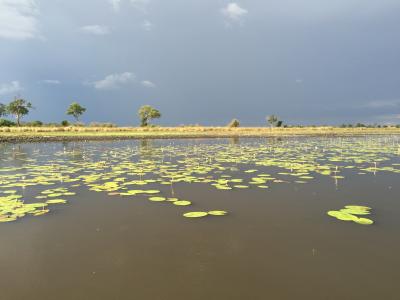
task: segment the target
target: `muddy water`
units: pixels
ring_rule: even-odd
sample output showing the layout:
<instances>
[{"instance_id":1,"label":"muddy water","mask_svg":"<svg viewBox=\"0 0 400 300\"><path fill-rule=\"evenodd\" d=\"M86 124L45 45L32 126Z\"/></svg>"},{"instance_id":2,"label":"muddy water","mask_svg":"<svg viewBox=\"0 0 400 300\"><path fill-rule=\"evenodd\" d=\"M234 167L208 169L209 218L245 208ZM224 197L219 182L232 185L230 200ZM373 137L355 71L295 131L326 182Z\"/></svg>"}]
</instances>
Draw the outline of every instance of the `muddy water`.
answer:
<instances>
[{"instance_id":1,"label":"muddy water","mask_svg":"<svg viewBox=\"0 0 400 300\"><path fill-rule=\"evenodd\" d=\"M76 195L68 197L68 204L53 206L48 214L36 217L25 217L9 223L0 223L0 299L8 300L25 299L35 300L140 299L162 300L177 299L283 299L399 299L400 257L400 174L383 171L361 175L351 169L340 172L345 178L336 182L331 177L313 174L314 179L302 184L292 182L270 183L268 189L253 187L246 189L218 190L209 184L179 182L174 184L174 196L192 201L191 207L177 207L165 202L150 202L143 196L123 197L92 191L83 185L74 189ZM55 144L5 145L0 149L3 168L44 164L58 152L80 149L80 155L69 156L68 160L77 162L89 159L84 152L90 149L90 153L133 147L141 144L131 142L122 142ZM371 216L375 223L368 226L336 220L326 215L327 211L340 208L349 204L368 205L374 210ZM183 212L222 209L229 212L227 216L190 219L182 217ZM182 141L183 146L195 144L199 147L216 144L230 144L229 140ZM243 169L257 169L273 174L280 171L278 167L263 167L251 165L239 165ZM33 186L24 188L24 198L28 201L44 187ZM153 141L151 148L156 149L172 141ZM398 161L395 155L385 154L390 158L385 165ZM171 193L169 185L161 188L163 194ZM241 173L241 178L251 178L252 174Z\"/></svg>"}]
</instances>

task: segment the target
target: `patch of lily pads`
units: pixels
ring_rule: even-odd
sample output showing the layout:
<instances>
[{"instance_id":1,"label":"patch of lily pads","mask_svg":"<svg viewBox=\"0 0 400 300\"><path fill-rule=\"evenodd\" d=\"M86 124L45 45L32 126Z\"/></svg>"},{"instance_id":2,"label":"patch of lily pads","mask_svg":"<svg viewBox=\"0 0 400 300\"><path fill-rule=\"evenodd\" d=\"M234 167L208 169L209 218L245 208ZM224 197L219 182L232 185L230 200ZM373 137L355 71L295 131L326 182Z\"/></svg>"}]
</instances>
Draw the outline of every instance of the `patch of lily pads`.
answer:
<instances>
[{"instance_id":1,"label":"patch of lily pads","mask_svg":"<svg viewBox=\"0 0 400 300\"><path fill-rule=\"evenodd\" d=\"M365 225L371 225L375 222L374 221L368 218L364 217L359 217L361 216L370 215L371 213L371 208L366 206L348 205L343 208L344 209L328 211L327 214L332 217L342 221L349 221L354 222L358 224Z\"/></svg>"},{"instance_id":2,"label":"patch of lily pads","mask_svg":"<svg viewBox=\"0 0 400 300\"><path fill-rule=\"evenodd\" d=\"M180 206L191 206L193 201L179 199L179 190L182 185L201 184L217 190L222 193L230 193L240 190L245 193L253 189L268 190L279 184L305 184L328 177L336 186L348 176L374 175L380 172L400 174L400 163L396 163L400 153L399 139L391 137L350 138L314 138L248 141L235 145L227 143L172 143L159 145L127 143L121 146L106 143L100 147L96 144L83 144L71 149L67 147L35 150L27 155L20 155L21 148L4 147L1 152L3 159L0 159L0 217L3 223L31 215L35 216L48 213L50 204L67 204L66 197L75 196L78 189L87 189L93 192L106 193L111 197L118 197L146 199L153 202L171 202L178 210ZM338 211L332 211L329 215L338 219L351 221L361 224L371 223L364 217L369 211L356 206L350 206ZM33 199L24 199L19 195L33 194L32 198L40 202L30 203ZM205 211L205 216L214 215L209 211ZM16 164L14 157L18 158Z\"/></svg>"},{"instance_id":3,"label":"patch of lily pads","mask_svg":"<svg viewBox=\"0 0 400 300\"><path fill-rule=\"evenodd\" d=\"M2 223L15 221L28 215L33 216L40 216L45 214L50 211L48 207L49 204L62 204L66 203L66 200L58 199L48 200L47 202L25 203L22 199L22 195L13 194L8 195L0 197L0 222Z\"/></svg>"},{"instance_id":4,"label":"patch of lily pads","mask_svg":"<svg viewBox=\"0 0 400 300\"><path fill-rule=\"evenodd\" d=\"M208 216L223 216L227 215L227 213L226 211L218 210L215 210L206 212L202 211L196 211L184 213L183 216L187 218L200 218Z\"/></svg>"}]
</instances>

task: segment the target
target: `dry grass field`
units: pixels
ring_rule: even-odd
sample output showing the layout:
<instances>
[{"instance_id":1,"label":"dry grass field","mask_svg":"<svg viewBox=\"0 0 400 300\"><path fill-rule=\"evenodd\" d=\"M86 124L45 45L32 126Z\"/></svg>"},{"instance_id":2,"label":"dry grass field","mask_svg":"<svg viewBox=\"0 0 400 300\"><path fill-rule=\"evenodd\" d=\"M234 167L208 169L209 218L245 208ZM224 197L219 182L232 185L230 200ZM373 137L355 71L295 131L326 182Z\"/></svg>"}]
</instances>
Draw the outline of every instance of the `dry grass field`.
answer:
<instances>
[{"instance_id":1,"label":"dry grass field","mask_svg":"<svg viewBox=\"0 0 400 300\"><path fill-rule=\"evenodd\" d=\"M379 128L351 128L325 127L305 127L279 128L257 127L242 127L238 128L220 127L202 127L198 126L190 127L150 127L146 128L140 127L115 127L111 128L99 127L0 127L0 141L5 142L15 142L32 141L30 142L45 141L84 140L152 138L212 138L235 137L259 137L294 136L344 136L359 135L400 134L400 128L393 127Z\"/></svg>"}]
</instances>

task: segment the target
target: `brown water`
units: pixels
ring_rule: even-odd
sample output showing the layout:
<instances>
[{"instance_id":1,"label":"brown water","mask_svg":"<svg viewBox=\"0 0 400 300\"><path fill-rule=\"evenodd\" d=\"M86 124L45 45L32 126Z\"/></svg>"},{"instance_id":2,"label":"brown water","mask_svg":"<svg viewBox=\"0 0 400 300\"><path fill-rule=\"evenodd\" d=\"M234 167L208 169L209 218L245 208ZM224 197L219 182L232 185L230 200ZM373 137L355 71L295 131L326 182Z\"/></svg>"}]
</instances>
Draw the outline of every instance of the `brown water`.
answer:
<instances>
[{"instance_id":1,"label":"brown water","mask_svg":"<svg viewBox=\"0 0 400 300\"><path fill-rule=\"evenodd\" d=\"M390 172L378 172L374 174L358 175L349 170L343 172L345 179L336 184L330 177L318 176L304 184L287 183L271 184L269 189L250 188L222 191L203 183L176 183L173 188L180 198L193 201L192 207L176 207L164 202L151 202L140 196L134 197L108 196L106 192L93 192L82 186L76 189L77 195L70 197L68 204L54 206L49 214L38 217L26 217L10 223L0 223L0 300L28 299L32 300L143 299L156 300L183 299L187 300L202 299L283 299L400 299L400 209L399 192L400 175ZM37 156L39 151L48 155L35 163L45 162L52 154L64 148L94 149L121 148L137 142L11 145L3 146L3 166L22 166L27 163L24 159ZM327 211L340 208L349 204L372 206L374 225L367 226L336 220L326 215ZM189 211L212 209L226 209L228 216L191 219L182 217L182 212ZM226 140L212 141L184 141L200 146L216 143L227 144ZM26 190L26 195L34 194L36 186ZM154 141L155 148L170 142ZM170 187L164 186L161 191L168 193ZM265 171L274 169L257 167ZM387 163L395 161L395 155ZM78 162L82 157L73 157ZM249 169L255 166L242 166Z\"/></svg>"}]
</instances>

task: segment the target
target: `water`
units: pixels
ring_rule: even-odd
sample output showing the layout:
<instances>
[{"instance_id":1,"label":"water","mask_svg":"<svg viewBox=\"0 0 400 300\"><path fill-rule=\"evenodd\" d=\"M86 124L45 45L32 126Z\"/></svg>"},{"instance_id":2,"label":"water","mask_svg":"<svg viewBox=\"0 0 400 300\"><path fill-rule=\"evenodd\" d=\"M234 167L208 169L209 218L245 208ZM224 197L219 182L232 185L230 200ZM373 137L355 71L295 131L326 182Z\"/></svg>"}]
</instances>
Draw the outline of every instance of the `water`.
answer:
<instances>
[{"instance_id":1,"label":"water","mask_svg":"<svg viewBox=\"0 0 400 300\"><path fill-rule=\"evenodd\" d=\"M25 215L12 222L0 223L1 300L22 299L97 299L320 299L399 299L400 239L399 171L400 167L399 137L382 137L354 138L303 138L276 140L254 139L233 140L143 141L0 145L0 191L16 190L15 194L23 196L24 203L45 202L50 198L35 199L42 191L62 187L76 194L52 197L66 199L69 203L49 205L49 212L40 216ZM327 211L340 209L349 204L364 205L372 208L373 225L363 225L337 220L327 215ZM180 207L168 201L154 202L148 200L152 195L123 196L114 194L134 189L158 189L161 193L155 196L172 197L191 201L193 205ZM226 210L228 215L190 219L182 216L186 211ZM219 183L224 186L247 185L245 189L220 190L211 185L218 179L243 179L241 183ZM118 190L93 191L105 182L118 182ZM247 184L260 173L276 179L256 184ZM133 180L142 181L157 180L143 185L122 185ZM39 175L48 178L35 181ZM171 180L174 175L172 184L160 184ZM14 186L20 182L26 186Z\"/></svg>"}]
</instances>

